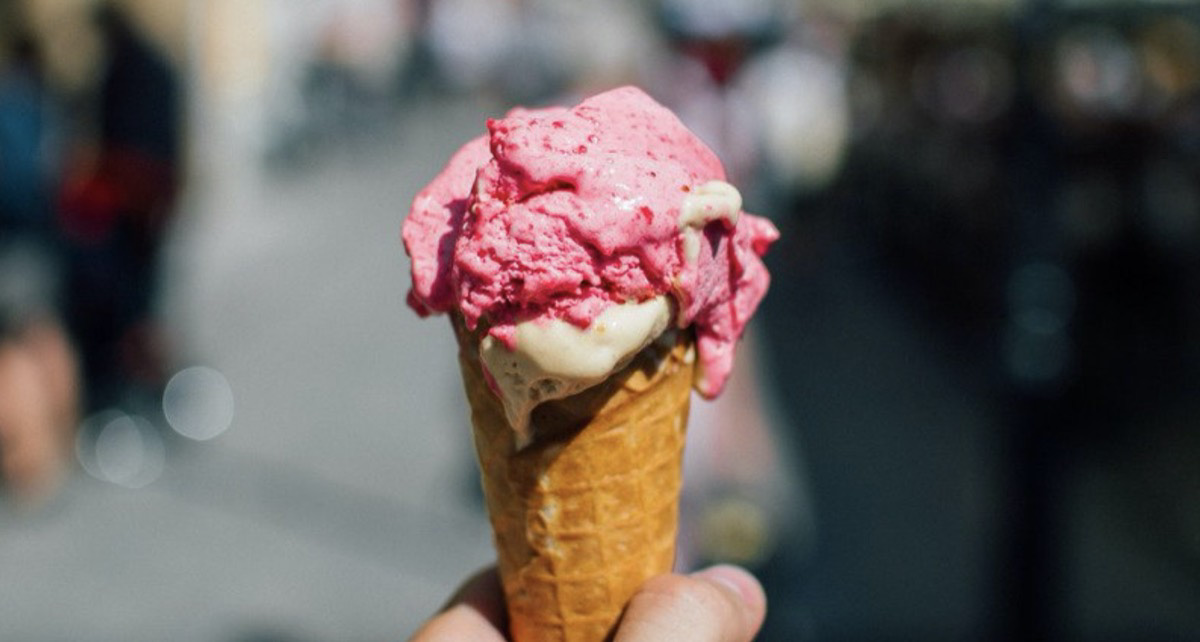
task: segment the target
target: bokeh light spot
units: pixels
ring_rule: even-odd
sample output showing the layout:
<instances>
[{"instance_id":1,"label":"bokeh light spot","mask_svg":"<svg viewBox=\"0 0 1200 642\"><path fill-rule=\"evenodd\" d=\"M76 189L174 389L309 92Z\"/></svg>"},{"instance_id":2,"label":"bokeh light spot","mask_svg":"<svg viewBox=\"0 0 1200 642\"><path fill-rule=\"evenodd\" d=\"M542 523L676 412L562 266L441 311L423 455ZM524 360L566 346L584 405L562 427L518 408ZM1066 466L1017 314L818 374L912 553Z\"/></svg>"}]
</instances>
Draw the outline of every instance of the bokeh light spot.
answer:
<instances>
[{"instance_id":1,"label":"bokeh light spot","mask_svg":"<svg viewBox=\"0 0 1200 642\"><path fill-rule=\"evenodd\" d=\"M212 368L198 366L185 369L175 374L169 381L163 393L163 412L170 426L182 436L199 441L212 439L227 430L232 423L234 414L234 398L232 389L224 375Z\"/></svg>"},{"instance_id":2,"label":"bokeh light spot","mask_svg":"<svg viewBox=\"0 0 1200 642\"><path fill-rule=\"evenodd\" d=\"M159 478L163 471L165 460L165 447L156 429L144 418L109 409L87 419L81 427L76 442L76 456L83 469L96 479L132 489L145 487Z\"/></svg>"}]
</instances>

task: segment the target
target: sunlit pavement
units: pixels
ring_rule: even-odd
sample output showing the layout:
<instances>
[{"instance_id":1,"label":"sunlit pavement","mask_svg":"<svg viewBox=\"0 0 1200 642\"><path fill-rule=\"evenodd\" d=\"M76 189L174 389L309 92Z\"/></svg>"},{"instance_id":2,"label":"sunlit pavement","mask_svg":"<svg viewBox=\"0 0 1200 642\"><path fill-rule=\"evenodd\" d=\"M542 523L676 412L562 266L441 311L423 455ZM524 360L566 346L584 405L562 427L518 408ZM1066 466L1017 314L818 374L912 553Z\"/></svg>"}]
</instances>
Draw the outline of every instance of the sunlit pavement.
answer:
<instances>
[{"instance_id":1,"label":"sunlit pavement","mask_svg":"<svg viewBox=\"0 0 1200 642\"><path fill-rule=\"evenodd\" d=\"M422 104L397 122L351 140L328 140L284 169L265 171L252 159L211 145L186 198L167 272L164 306L181 369L186 367L208 409L168 401L167 412L148 402L93 419L92 441L80 447L81 468L49 505L34 510L0 509L0 640L400 640L441 603L462 577L491 558L488 528L471 495L469 438L450 333L444 320L421 321L404 306L408 267L399 242L399 223L415 190L431 177L465 132L478 131L486 106ZM129 416L144 416L157 427L149 430Z\"/></svg>"}]
</instances>

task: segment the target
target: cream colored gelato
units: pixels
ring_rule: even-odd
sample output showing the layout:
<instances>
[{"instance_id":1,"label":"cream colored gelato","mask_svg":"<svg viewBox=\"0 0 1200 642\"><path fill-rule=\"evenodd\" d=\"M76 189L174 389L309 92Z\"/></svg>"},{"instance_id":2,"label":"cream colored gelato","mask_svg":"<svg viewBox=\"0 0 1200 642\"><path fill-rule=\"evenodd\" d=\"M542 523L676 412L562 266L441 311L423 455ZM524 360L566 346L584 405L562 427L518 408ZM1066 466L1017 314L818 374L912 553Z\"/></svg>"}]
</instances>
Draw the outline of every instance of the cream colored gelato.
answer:
<instances>
[{"instance_id":1,"label":"cream colored gelato","mask_svg":"<svg viewBox=\"0 0 1200 642\"><path fill-rule=\"evenodd\" d=\"M691 190L683 200L679 217L679 228L683 235L683 245L685 260L692 265L698 260L701 243L701 232L706 224L716 220L723 219L727 221L729 230L735 228L741 211L742 201L740 193L735 187L725 181L714 180L705 183Z\"/></svg>"},{"instance_id":2,"label":"cream colored gelato","mask_svg":"<svg viewBox=\"0 0 1200 642\"><path fill-rule=\"evenodd\" d=\"M672 319L671 306L666 296L659 296L643 302L629 302L608 307L585 329L558 319L538 319L516 324L515 349L509 350L504 343L488 335L480 344L480 356L494 382L505 409L508 420L516 432L519 446L530 440L529 419L533 408L541 402L570 396L595 385L620 368L667 329Z\"/></svg>"}]
</instances>

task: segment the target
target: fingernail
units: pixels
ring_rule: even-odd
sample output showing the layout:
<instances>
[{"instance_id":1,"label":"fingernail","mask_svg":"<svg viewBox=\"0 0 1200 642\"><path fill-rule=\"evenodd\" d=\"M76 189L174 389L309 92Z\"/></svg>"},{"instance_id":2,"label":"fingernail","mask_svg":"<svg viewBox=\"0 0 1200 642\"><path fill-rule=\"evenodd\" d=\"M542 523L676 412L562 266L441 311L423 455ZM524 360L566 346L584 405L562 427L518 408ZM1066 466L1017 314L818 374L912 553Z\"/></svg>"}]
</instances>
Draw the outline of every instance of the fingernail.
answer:
<instances>
[{"instance_id":1,"label":"fingernail","mask_svg":"<svg viewBox=\"0 0 1200 642\"><path fill-rule=\"evenodd\" d=\"M760 584L751 574L737 566L727 565L717 565L692 574L693 577L701 578L717 582L730 588L738 595L745 604L754 604L764 599Z\"/></svg>"}]
</instances>

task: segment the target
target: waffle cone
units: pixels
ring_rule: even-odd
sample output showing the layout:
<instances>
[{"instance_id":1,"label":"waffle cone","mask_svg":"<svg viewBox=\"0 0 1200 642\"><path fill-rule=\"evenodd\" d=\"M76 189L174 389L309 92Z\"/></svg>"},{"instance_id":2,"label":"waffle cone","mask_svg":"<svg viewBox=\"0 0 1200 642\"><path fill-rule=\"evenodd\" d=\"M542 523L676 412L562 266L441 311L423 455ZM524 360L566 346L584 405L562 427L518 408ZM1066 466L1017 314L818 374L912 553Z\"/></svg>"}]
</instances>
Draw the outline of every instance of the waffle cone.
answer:
<instances>
[{"instance_id":1,"label":"waffle cone","mask_svg":"<svg viewBox=\"0 0 1200 642\"><path fill-rule=\"evenodd\" d=\"M670 332L600 384L571 397L539 404L532 414L533 443L519 450L501 403L485 382L478 358L477 340L459 327L460 365L471 409L474 437L508 611L512 638L518 642L565 641L598 642L607 638L634 592L649 578L671 570L674 559L683 450L694 364L690 334Z\"/></svg>"}]
</instances>

